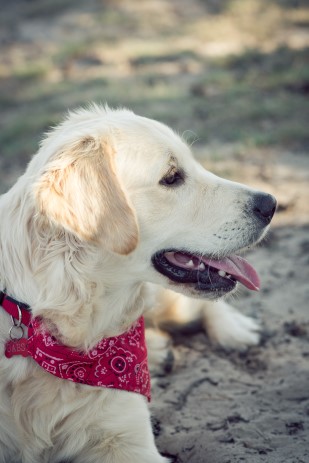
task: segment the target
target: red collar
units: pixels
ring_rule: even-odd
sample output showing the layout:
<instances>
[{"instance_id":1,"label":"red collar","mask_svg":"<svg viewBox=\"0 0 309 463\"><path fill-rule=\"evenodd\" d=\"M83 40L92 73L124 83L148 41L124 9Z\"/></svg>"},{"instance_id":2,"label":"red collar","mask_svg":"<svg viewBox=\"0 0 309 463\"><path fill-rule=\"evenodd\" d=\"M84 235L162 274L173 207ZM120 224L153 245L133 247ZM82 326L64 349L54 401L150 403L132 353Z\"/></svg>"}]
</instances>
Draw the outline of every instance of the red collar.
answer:
<instances>
[{"instance_id":1,"label":"red collar","mask_svg":"<svg viewBox=\"0 0 309 463\"><path fill-rule=\"evenodd\" d=\"M28 327L28 338L21 337L17 340L18 335L6 343L5 352L6 357L10 358L15 355L30 356L46 371L60 378L87 385L119 389L142 394L150 401L150 377L148 367L144 322L143 317L136 321L130 329L121 335L109 338L104 338L93 348L88 352L81 352L60 343L45 329L41 319L37 317L33 318L29 306L19 302L0 291L0 303L6 312L12 316L13 326L17 329L22 324Z\"/></svg>"}]
</instances>

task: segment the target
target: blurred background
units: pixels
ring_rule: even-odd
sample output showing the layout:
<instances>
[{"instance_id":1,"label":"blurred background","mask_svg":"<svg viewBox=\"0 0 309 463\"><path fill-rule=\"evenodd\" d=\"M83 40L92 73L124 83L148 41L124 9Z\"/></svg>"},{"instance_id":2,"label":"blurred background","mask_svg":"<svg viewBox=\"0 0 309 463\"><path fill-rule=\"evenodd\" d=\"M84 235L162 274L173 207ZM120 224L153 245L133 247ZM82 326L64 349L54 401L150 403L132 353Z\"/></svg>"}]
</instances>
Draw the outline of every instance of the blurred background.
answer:
<instances>
[{"instance_id":1,"label":"blurred background","mask_svg":"<svg viewBox=\"0 0 309 463\"><path fill-rule=\"evenodd\" d=\"M243 289L233 302L243 312L256 317L264 325L263 344L244 353L217 351L210 347L204 332L182 337L175 345L180 364L154 387L155 436L161 451L172 455L177 463L206 463L225 463L248 461L255 463L303 463L309 460L309 403L308 390L309 326L308 311L309 289L309 103L309 0L0 0L0 193L4 193L22 172L46 130L60 121L67 110L93 101L128 107L141 115L159 120L173 127L192 147L194 154L205 166L219 175L243 182L273 194L279 199L279 207L267 240L248 256L262 278L262 291L258 294ZM200 404L206 404L206 416Z\"/></svg>"},{"instance_id":2,"label":"blurred background","mask_svg":"<svg viewBox=\"0 0 309 463\"><path fill-rule=\"evenodd\" d=\"M160 120L170 125L192 144L196 155L222 175L240 176L238 163L249 165L261 180L269 180L273 173L268 166L276 162L279 152L281 162L303 168L303 156L308 150L309 137L308 128L309 105L307 99L309 91L309 9L307 0L32 0L0 0L0 83L1 87L0 156L0 192L4 192L16 178L37 148L43 133L51 125L56 124L68 109L93 101L107 103L111 106L127 106L142 115Z\"/></svg>"}]
</instances>

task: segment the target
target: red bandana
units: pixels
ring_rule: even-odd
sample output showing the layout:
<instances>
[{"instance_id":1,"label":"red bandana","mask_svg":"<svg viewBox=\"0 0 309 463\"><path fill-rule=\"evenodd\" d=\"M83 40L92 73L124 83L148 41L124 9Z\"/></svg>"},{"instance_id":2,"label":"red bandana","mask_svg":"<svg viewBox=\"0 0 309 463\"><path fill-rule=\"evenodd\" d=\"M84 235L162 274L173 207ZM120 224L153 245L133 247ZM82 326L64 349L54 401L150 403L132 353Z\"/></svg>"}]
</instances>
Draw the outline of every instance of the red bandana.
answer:
<instances>
[{"instance_id":1,"label":"red bandana","mask_svg":"<svg viewBox=\"0 0 309 463\"><path fill-rule=\"evenodd\" d=\"M150 377L148 367L145 336L144 320L142 316L128 331L118 336L103 339L93 348L88 352L81 352L61 344L49 333L45 330L39 318L30 319L29 332L29 339L12 340L7 342L5 354L9 358L14 355L30 356L46 371L60 378L79 383L93 386L119 389L142 394L150 401ZM3 308L12 315L12 310L8 310L12 304L12 299L6 296L2 303ZM22 309L23 323L28 324L24 320L24 312L26 317L28 312Z\"/></svg>"}]
</instances>

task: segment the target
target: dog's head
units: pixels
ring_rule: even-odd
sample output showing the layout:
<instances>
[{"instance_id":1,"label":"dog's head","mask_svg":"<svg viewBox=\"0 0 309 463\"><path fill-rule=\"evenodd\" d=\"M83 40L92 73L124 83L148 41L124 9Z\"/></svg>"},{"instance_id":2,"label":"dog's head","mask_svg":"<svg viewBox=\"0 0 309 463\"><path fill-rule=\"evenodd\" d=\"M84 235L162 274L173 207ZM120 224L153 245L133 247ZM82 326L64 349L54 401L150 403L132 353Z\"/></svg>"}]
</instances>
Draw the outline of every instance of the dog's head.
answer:
<instances>
[{"instance_id":1,"label":"dog's head","mask_svg":"<svg viewBox=\"0 0 309 463\"><path fill-rule=\"evenodd\" d=\"M257 289L260 283L253 268L236 253L260 240L265 234L276 208L276 201L272 196L220 178L205 170L193 157L187 145L170 129L161 123L138 116L127 110L111 110L96 107L86 111L80 111L72 115L43 142L44 158L36 167L40 172L35 191L39 215L54 227L75 235L80 240L99 247L112 256L120 281L125 276L135 281L147 281L159 284L195 297L217 298L233 290L239 282L252 289Z\"/></svg>"}]
</instances>

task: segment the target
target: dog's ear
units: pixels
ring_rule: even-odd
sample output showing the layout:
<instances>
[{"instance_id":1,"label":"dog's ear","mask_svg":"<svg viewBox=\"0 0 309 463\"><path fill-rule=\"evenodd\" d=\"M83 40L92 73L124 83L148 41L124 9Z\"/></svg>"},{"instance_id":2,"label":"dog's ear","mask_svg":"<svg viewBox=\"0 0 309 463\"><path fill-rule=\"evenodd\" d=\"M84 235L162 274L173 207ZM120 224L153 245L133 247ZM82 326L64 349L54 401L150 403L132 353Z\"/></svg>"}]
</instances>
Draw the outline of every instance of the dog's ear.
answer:
<instances>
[{"instance_id":1,"label":"dog's ear","mask_svg":"<svg viewBox=\"0 0 309 463\"><path fill-rule=\"evenodd\" d=\"M109 143L90 137L86 137L81 140L63 148L53 159L42 176L37 186L36 193L40 212L50 220L78 236L82 240L103 244L107 248L119 254L127 254L134 250L138 241L138 228L135 213L117 177L114 166L114 151Z\"/></svg>"}]
</instances>

